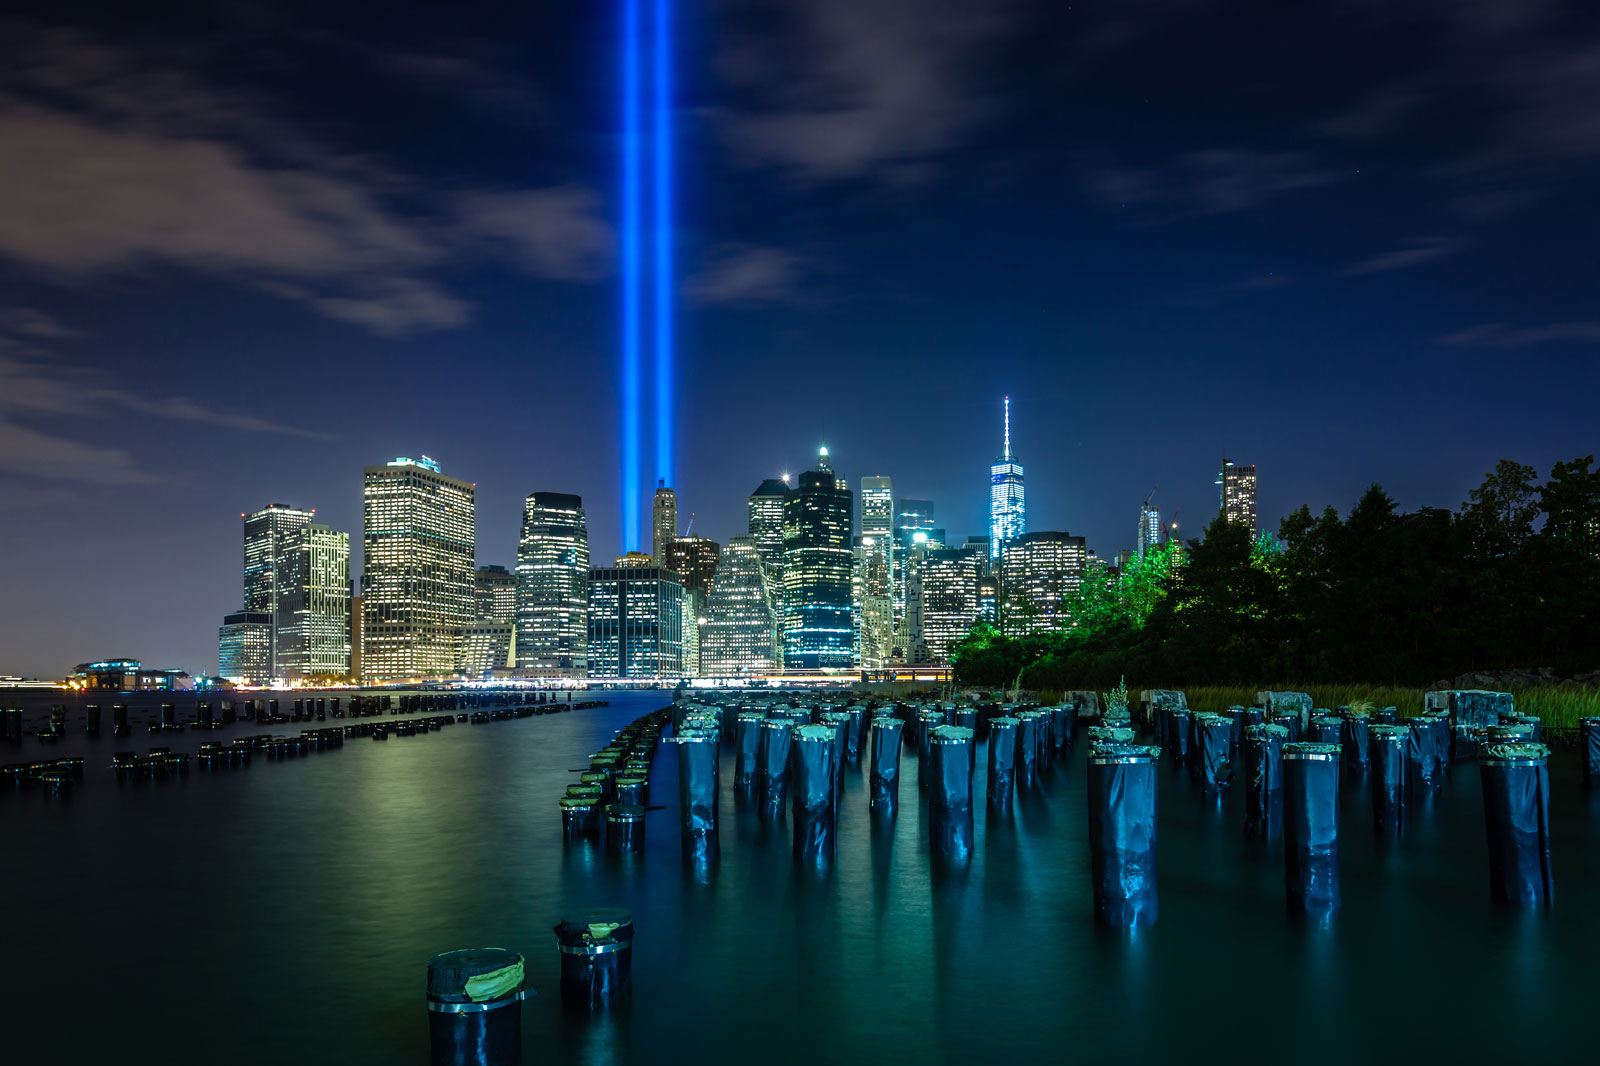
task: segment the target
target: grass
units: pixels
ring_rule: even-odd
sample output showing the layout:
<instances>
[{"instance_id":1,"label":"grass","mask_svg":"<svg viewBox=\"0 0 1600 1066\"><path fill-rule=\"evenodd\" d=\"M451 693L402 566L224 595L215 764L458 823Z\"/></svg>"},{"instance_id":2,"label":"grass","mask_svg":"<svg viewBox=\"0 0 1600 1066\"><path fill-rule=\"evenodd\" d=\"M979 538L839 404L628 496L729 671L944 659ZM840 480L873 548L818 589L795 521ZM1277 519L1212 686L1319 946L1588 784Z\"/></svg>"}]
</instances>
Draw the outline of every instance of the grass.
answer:
<instances>
[{"instance_id":1,"label":"grass","mask_svg":"<svg viewBox=\"0 0 1600 1066\"><path fill-rule=\"evenodd\" d=\"M1254 703L1256 691L1266 690L1307 692L1316 708L1327 708L1367 701L1377 708L1395 706L1403 718L1422 713L1426 689L1363 685L1316 685L1283 683L1257 687L1195 686L1183 689L1190 707L1216 711L1235 705L1249 706ZM1600 716L1600 690L1542 687L1513 691L1515 707L1519 713L1537 715L1545 725L1557 728L1575 728L1579 717ZM1060 693L1041 693L1047 703L1059 699ZM1146 686L1129 684L1130 695L1137 701L1137 691Z\"/></svg>"}]
</instances>

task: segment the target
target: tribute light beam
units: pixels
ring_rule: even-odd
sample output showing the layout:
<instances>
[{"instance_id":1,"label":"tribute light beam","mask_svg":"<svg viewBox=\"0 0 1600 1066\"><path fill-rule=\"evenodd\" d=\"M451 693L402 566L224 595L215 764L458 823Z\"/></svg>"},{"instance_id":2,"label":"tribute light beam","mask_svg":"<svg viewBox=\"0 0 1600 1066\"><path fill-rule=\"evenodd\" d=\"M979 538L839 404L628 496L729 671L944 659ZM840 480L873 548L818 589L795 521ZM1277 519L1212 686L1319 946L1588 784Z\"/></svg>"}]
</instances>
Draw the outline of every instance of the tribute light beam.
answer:
<instances>
[{"instance_id":1,"label":"tribute light beam","mask_svg":"<svg viewBox=\"0 0 1600 1066\"><path fill-rule=\"evenodd\" d=\"M623 83L622 182L623 189L621 259L622 305L622 366L623 390L622 435L622 540L624 551L633 551L639 547L640 499L640 373L641 305L640 236L642 177L640 134L640 111L639 0L623 0Z\"/></svg>"},{"instance_id":2,"label":"tribute light beam","mask_svg":"<svg viewBox=\"0 0 1600 1066\"><path fill-rule=\"evenodd\" d=\"M654 272L655 298L656 476L670 486L674 483L673 363L674 359L672 204L673 182L673 162L670 35L670 0L654 0L654 216L655 253Z\"/></svg>"}]
</instances>

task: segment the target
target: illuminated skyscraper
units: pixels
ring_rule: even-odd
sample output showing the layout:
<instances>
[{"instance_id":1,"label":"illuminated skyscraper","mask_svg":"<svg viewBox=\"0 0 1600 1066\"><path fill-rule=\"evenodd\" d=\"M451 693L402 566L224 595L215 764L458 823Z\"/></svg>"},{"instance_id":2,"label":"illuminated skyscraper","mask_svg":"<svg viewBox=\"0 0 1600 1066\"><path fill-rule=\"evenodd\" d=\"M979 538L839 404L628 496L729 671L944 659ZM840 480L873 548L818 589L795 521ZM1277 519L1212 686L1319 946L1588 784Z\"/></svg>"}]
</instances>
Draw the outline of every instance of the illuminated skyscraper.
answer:
<instances>
[{"instance_id":1,"label":"illuminated skyscraper","mask_svg":"<svg viewBox=\"0 0 1600 1066\"><path fill-rule=\"evenodd\" d=\"M535 492L525 499L516 566L516 668L540 674L583 677L587 672L589 550L585 514L580 496L565 493Z\"/></svg>"},{"instance_id":2,"label":"illuminated skyscraper","mask_svg":"<svg viewBox=\"0 0 1600 1066\"><path fill-rule=\"evenodd\" d=\"M853 493L838 481L824 447L819 452L818 469L803 473L785 499L783 513L783 588L784 648L786 669L850 669L854 643L851 604Z\"/></svg>"},{"instance_id":3,"label":"illuminated skyscraper","mask_svg":"<svg viewBox=\"0 0 1600 1066\"><path fill-rule=\"evenodd\" d=\"M1012 455L1009 431L1009 396L1004 402L1004 440L1002 453L991 466L990 521L990 560L997 565L1002 557L1005 542L1026 532L1026 515L1023 465Z\"/></svg>"},{"instance_id":4,"label":"illuminated skyscraper","mask_svg":"<svg viewBox=\"0 0 1600 1066\"><path fill-rule=\"evenodd\" d=\"M615 567L592 569L588 587L588 676L607 678L675 678L683 676L682 638L685 621L685 599L682 583L675 572L654 565L652 557L633 552L617 559Z\"/></svg>"},{"instance_id":5,"label":"illuminated skyscraper","mask_svg":"<svg viewBox=\"0 0 1600 1066\"><path fill-rule=\"evenodd\" d=\"M475 620L498 619L513 619L516 612L516 576L500 565L479 566L475 575Z\"/></svg>"},{"instance_id":6,"label":"illuminated skyscraper","mask_svg":"<svg viewBox=\"0 0 1600 1066\"><path fill-rule=\"evenodd\" d=\"M891 591L896 632L900 632L907 612L908 598L907 587L910 577L908 565L909 555L917 533L921 532L925 541L934 524L934 506L932 501L905 499L898 503L894 522L891 567Z\"/></svg>"},{"instance_id":7,"label":"illuminated skyscraper","mask_svg":"<svg viewBox=\"0 0 1600 1066\"><path fill-rule=\"evenodd\" d=\"M894 622L893 601L890 593L892 552L884 549L893 542L889 533L875 533L856 536L852 576L852 601L857 663L864 669L879 669L892 661L894 648Z\"/></svg>"},{"instance_id":8,"label":"illuminated skyscraper","mask_svg":"<svg viewBox=\"0 0 1600 1066\"><path fill-rule=\"evenodd\" d=\"M244 611L226 615L219 632L218 675L231 682L243 685L264 685L272 679L271 665L273 633L270 614L263 612Z\"/></svg>"},{"instance_id":9,"label":"illuminated skyscraper","mask_svg":"<svg viewBox=\"0 0 1600 1066\"><path fill-rule=\"evenodd\" d=\"M981 554L965 549L942 549L927 552L917 574L921 605L921 643L925 646L928 661L941 664L948 662L949 652L978 619L980 611L979 586L983 569L983 560Z\"/></svg>"},{"instance_id":10,"label":"illuminated skyscraper","mask_svg":"<svg viewBox=\"0 0 1600 1066\"><path fill-rule=\"evenodd\" d=\"M781 479L765 479L750 496L748 502L748 533L754 540L767 567L773 598L774 609L782 613L783 561L783 506L789 487L787 474Z\"/></svg>"},{"instance_id":11,"label":"illuminated skyscraper","mask_svg":"<svg viewBox=\"0 0 1600 1066\"><path fill-rule=\"evenodd\" d=\"M475 485L443 474L437 463L425 456L418 459L400 458L382 466L364 468L363 571L361 582L363 606L362 662L365 678L376 681L451 676L457 671L462 627L473 621L475 610Z\"/></svg>"},{"instance_id":12,"label":"illuminated skyscraper","mask_svg":"<svg viewBox=\"0 0 1600 1066\"><path fill-rule=\"evenodd\" d=\"M659 482L652 501L652 554L659 564L663 559L666 544L678 536L678 506L675 491L671 488L666 486L664 480Z\"/></svg>"},{"instance_id":13,"label":"illuminated skyscraper","mask_svg":"<svg viewBox=\"0 0 1600 1066\"><path fill-rule=\"evenodd\" d=\"M1070 621L1063 607L1063 598L1076 593L1081 584L1088 555L1084 538L1061 532L1042 531L1023 535L1008 542L1002 568L1005 607L1003 621L1007 633L1012 635L1061 629Z\"/></svg>"},{"instance_id":14,"label":"illuminated skyscraper","mask_svg":"<svg viewBox=\"0 0 1600 1066\"><path fill-rule=\"evenodd\" d=\"M279 566L279 607L277 616L275 676L290 682L342 680L349 676L351 652L350 618L349 535L312 523L287 537Z\"/></svg>"},{"instance_id":15,"label":"illuminated skyscraper","mask_svg":"<svg viewBox=\"0 0 1600 1066\"><path fill-rule=\"evenodd\" d=\"M1242 524L1247 527L1253 540L1257 531L1256 506L1256 465L1239 465L1224 458L1216 485L1221 486L1221 512L1226 522Z\"/></svg>"},{"instance_id":16,"label":"illuminated skyscraper","mask_svg":"<svg viewBox=\"0 0 1600 1066\"><path fill-rule=\"evenodd\" d=\"M500 617L491 616L473 621L462 628L458 669L463 676L472 679L488 678L493 671L511 668L515 664L516 650L515 620L510 616Z\"/></svg>"},{"instance_id":17,"label":"illuminated skyscraper","mask_svg":"<svg viewBox=\"0 0 1600 1066\"><path fill-rule=\"evenodd\" d=\"M665 543L662 565L679 575L683 582L685 593L685 618L683 630L684 652L684 673L689 676L700 676L700 622L705 616L708 592L716 570L721 548L719 542L703 537L685 536L672 539Z\"/></svg>"},{"instance_id":18,"label":"illuminated skyscraper","mask_svg":"<svg viewBox=\"0 0 1600 1066\"><path fill-rule=\"evenodd\" d=\"M1160 547L1161 527L1159 509L1151 506L1148 499L1141 505L1135 550L1134 555L1141 558L1148 552Z\"/></svg>"},{"instance_id":19,"label":"illuminated skyscraper","mask_svg":"<svg viewBox=\"0 0 1600 1066\"><path fill-rule=\"evenodd\" d=\"M309 525L314 517L314 511L292 508L279 504L270 504L259 511L242 516L244 531L243 611L268 614L272 634L269 648L268 677L277 677L277 637L280 591L280 563L287 543Z\"/></svg>"},{"instance_id":20,"label":"illuminated skyscraper","mask_svg":"<svg viewBox=\"0 0 1600 1066\"><path fill-rule=\"evenodd\" d=\"M700 675L708 677L733 677L770 674L783 669L782 634L780 620L772 601L770 574L754 536L734 536L720 554L704 613L706 620L700 635Z\"/></svg>"}]
</instances>

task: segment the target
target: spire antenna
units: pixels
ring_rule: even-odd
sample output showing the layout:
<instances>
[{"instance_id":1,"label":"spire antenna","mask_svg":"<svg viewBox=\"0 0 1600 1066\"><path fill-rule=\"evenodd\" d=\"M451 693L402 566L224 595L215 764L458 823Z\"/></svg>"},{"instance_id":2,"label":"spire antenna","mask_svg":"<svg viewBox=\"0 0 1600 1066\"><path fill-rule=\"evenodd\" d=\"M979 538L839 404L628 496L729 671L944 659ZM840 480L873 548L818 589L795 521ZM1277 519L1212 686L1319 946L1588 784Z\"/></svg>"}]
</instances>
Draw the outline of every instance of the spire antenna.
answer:
<instances>
[{"instance_id":1,"label":"spire antenna","mask_svg":"<svg viewBox=\"0 0 1600 1066\"><path fill-rule=\"evenodd\" d=\"M1011 452L1009 428L1009 396L1004 397L1004 446L1003 455L1008 461L1011 457Z\"/></svg>"}]
</instances>

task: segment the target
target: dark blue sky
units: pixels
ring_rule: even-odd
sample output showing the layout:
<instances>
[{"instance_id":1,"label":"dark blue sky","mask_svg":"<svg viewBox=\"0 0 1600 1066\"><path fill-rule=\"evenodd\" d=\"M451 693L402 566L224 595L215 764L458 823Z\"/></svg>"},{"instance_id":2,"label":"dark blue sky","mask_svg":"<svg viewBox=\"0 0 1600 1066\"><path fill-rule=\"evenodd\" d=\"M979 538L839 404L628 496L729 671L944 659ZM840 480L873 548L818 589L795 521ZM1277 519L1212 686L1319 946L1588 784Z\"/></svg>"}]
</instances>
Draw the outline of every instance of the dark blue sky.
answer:
<instances>
[{"instance_id":1,"label":"dark blue sky","mask_svg":"<svg viewBox=\"0 0 1600 1066\"><path fill-rule=\"evenodd\" d=\"M959 0L679 0L679 495L699 531L722 539L742 529L745 496L762 478L802 468L825 442L843 475L891 474L899 495L932 498L952 536L985 533L987 464L999 446L1000 396L1014 396L1014 445L1027 467L1031 528L1082 532L1103 556L1129 545L1146 491L1193 534L1216 509L1213 475L1222 456L1258 463L1263 527L1301 503L1346 507L1375 479L1405 506L1456 506L1501 456L1537 466L1597 451L1596 164L1600 159L1600 42L1593 5L1491 0L1305 3L966 3ZM60 5L9 4L0 40L0 670L57 676L79 660L113 654L214 671L216 625L240 601L240 512L274 501L310 507L359 541L361 466L424 451L478 485L479 561L512 564L522 496L535 489L582 493L597 559L618 551L615 5L589 2L390 7L238 3L114 6L61 21Z\"/></svg>"}]
</instances>

